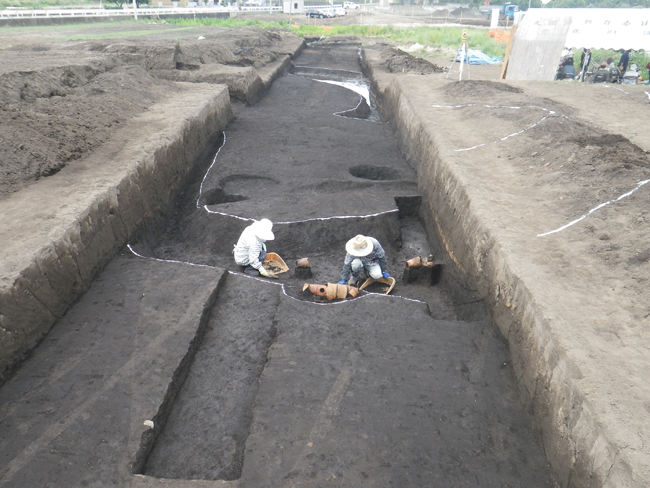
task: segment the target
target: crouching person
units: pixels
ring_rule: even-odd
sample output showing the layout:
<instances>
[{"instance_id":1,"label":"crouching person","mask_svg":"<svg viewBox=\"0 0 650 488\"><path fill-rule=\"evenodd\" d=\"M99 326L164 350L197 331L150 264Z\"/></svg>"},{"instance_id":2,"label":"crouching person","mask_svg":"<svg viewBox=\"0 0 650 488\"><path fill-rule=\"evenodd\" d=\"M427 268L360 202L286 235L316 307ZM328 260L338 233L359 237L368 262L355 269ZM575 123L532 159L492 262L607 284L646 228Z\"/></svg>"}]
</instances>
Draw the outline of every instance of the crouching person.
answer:
<instances>
[{"instance_id":1,"label":"crouching person","mask_svg":"<svg viewBox=\"0 0 650 488\"><path fill-rule=\"evenodd\" d=\"M386 271L387 267L386 253L376 238L360 235L358 235L346 243L346 254L339 284L348 284L352 286L357 286L361 280L366 280L369 276L377 280L383 277L386 278L390 276Z\"/></svg>"},{"instance_id":2,"label":"crouching person","mask_svg":"<svg viewBox=\"0 0 650 488\"><path fill-rule=\"evenodd\" d=\"M266 219L254 222L244 229L233 251L235 262L242 267L244 272L251 275L260 275L266 277L270 276L268 272L264 267L263 263L266 256L266 241L274 240L274 235L272 231L273 224L270 220Z\"/></svg>"}]
</instances>

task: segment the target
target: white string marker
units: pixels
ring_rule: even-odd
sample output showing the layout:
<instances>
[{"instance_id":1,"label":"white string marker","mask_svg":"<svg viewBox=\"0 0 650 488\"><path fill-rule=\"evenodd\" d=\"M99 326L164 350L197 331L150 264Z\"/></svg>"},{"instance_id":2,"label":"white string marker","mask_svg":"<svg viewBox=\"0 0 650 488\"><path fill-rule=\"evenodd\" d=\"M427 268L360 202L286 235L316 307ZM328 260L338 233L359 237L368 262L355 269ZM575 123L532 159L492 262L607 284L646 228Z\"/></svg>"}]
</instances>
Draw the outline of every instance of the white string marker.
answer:
<instances>
[{"instance_id":1,"label":"white string marker","mask_svg":"<svg viewBox=\"0 0 650 488\"><path fill-rule=\"evenodd\" d=\"M537 237L541 237L545 236L562 231L569 227L570 227L583 220L590 215L596 211L610 204L618 202L626 197L630 196L634 193L640 188L650 182L650 179L639 182L634 189L622 195L617 198L600 204L589 211L589 212L575 220L557 229L544 233L536 235Z\"/></svg>"}]
</instances>

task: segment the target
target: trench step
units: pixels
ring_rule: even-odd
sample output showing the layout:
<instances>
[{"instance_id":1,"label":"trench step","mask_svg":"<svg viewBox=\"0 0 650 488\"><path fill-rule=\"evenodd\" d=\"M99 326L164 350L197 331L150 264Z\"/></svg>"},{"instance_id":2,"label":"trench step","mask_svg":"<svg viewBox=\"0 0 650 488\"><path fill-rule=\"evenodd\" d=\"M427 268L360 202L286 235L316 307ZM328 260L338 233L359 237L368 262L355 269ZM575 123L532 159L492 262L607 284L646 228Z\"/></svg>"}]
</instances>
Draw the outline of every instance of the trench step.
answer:
<instances>
[{"instance_id":1,"label":"trench step","mask_svg":"<svg viewBox=\"0 0 650 488\"><path fill-rule=\"evenodd\" d=\"M121 255L114 259L102 272L75 306L63 316L16 374L3 386L0 400L0 485L5 486L51 486L54 480L65 480L66 486L128 486L134 479L129 465L142 460L141 440L145 451L152 431L142 424L146 420L153 420L156 429L183 378L217 292L224 271L218 269L155 261Z\"/></svg>"},{"instance_id":2,"label":"trench step","mask_svg":"<svg viewBox=\"0 0 650 488\"><path fill-rule=\"evenodd\" d=\"M191 369L171 410L167 424L159 437L146 465L145 474L154 477L167 479L236 480L240 477L245 443L252 416L253 403L257 393L259 378L266 362L267 352L275 333L275 314L282 288L274 283L240 275L229 274L220 292L207 325L204 338L195 356Z\"/></svg>"},{"instance_id":3,"label":"trench step","mask_svg":"<svg viewBox=\"0 0 650 488\"><path fill-rule=\"evenodd\" d=\"M539 441L517 401L517 393L505 346L490 324L432 320L424 304L388 297L370 296L337 305L315 305L284 299L277 312L278 331L261 380L245 457L240 487L297 486L506 486L551 487Z\"/></svg>"}]
</instances>

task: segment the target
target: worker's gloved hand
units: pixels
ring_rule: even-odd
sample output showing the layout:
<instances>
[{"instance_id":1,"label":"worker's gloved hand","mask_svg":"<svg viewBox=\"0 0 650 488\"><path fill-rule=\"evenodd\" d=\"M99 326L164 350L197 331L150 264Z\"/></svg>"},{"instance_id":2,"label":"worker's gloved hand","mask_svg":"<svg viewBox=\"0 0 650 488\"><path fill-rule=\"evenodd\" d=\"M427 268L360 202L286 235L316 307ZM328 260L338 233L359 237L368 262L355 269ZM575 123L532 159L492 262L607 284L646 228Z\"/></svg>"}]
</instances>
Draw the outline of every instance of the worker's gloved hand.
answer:
<instances>
[{"instance_id":1,"label":"worker's gloved hand","mask_svg":"<svg viewBox=\"0 0 650 488\"><path fill-rule=\"evenodd\" d=\"M346 284L347 280L341 280L336 284Z\"/></svg>"},{"instance_id":2,"label":"worker's gloved hand","mask_svg":"<svg viewBox=\"0 0 650 488\"><path fill-rule=\"evenodd\" d=\"M269 277L269 274L266 269L262 266L261 266L258 271L259 271L260 275L264 277Z\"/></svg>"},{"instance_id":3,"label":"worker's gloved hand","mask_svg":"<svg viewBox=\"0 0 650 488\"><path fill-rule=\"evenodd\" d=\"M382 272L382 274L383 278L387 278L391 276L390 275L388 272Z\"/></svg>"}]
</instances>

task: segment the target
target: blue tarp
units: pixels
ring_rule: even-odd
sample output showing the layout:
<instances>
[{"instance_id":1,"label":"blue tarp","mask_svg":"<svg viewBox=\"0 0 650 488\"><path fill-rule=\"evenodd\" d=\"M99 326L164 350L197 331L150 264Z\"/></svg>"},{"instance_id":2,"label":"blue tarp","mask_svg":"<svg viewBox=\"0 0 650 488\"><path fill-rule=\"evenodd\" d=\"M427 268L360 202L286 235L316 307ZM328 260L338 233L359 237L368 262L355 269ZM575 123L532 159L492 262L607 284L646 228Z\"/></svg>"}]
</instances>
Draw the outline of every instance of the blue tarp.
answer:
<instances>
[{"instance_id":1,"label":"blue tarp","mask_svg":"<svg viewBox=\"0 0 650 488\"><path fill-rule=\"evenodd\" d=\"M470 65L477 65L496 64L503 63L501 59L497 57L490 57L479 50L473 50L471 49L467 51L467 58L464 62L469 62ZM461 60L461 56L459 52L456 60L460 62Z\"/></svg>"}]
</instances>

